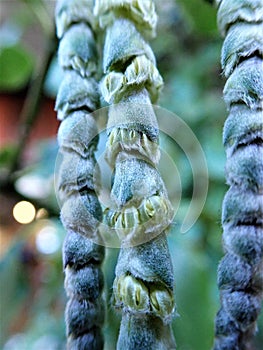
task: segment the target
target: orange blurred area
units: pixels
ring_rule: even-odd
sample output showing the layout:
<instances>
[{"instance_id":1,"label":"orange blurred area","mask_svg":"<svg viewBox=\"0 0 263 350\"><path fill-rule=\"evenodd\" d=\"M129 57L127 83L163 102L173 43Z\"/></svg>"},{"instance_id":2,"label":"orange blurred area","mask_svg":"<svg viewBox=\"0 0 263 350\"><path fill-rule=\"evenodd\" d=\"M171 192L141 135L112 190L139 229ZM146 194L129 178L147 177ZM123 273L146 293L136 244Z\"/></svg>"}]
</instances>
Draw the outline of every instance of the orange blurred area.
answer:
<instances>
[{"instance_id":1,"label":"orange blurred area","mask_svg":"<svg viewBox=\"0 0 263 350\"><path fill-rule=\"evenodd\" d=\"M1 93L0 96L0 148L6 145L17 141L19 124L20 121L19 118L24 102L25 96L18 94L5 94ZM56 113L54 110L54 100L46 97L43 97L38 114L36 121L29 136L27 147L31 147L36 139L37 141L51 137L56 135L59 123L56 118Z\"/></svg>"}]
</instances>

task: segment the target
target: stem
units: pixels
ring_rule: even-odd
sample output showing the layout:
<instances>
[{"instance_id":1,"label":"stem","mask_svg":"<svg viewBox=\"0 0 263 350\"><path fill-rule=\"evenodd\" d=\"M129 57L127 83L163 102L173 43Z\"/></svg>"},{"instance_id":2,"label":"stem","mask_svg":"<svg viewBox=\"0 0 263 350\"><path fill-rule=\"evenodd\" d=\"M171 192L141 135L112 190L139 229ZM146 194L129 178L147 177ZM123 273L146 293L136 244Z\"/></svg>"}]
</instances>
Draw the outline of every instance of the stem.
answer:
<instances>
[{"instance_id":1,"label":"stem","mask_svg":"<svg viewBox=\"0 0 263 350\"><path fill-rule=\"evenodd\" d=\"M102 293L104 285L102 266L105 251L98 227L102 217L102 211L95 188L94 179L94 170L96 166L95 151L98 140L98 133L96 121L91 112L99 107L98 85L96 80L98 56L92 28L92 1L62 0L57 2L56 11L56 20L57 34L60 40L58 52L58 60L65 73L58 92L55 108L58 112L58 117L61 121L58 133L58 142L63 159L58 174L57 195L62 204L61 215L61 221L67 232L63 247L63 263L65 274L65 288L68 298L65 314L67 345L68 350L84 349L97 350L102 350L104 345L104 339L102 330L105 313ZM99 179L99 169L96 174ZM97 245L98 240L103 245Z\"/></svg>"},{"instance_id":2,"label":"stem","mask_svg":"<svg viewBox=\"0 0 263 350\"><path fill-rule=\"evenodd\" d=\"M42 97L42 92L43 86L48 69L52 58L55 52L56 45L55 44L55 39L50 39L47 44L47 49L38 73L33 77L30 86L20 117L18 141L9 169L7 176L7 181L12 181L12 177L14 172L19 169L22 155L26 142L29 136L33 126L37 118L40 105Z\"/></svg>"},{"instance_id":3,"label":"stem","mask_svg":"<svg viewBox=\"0 0 263 350\"><path fill-rule=\"evenodd\" d=\"M224 98L229 114L224 126L223 140L226 152L226 178L229 189L225 196L222 207L223 242L226 253L218 266L218 287L220 291L221 306L216 316L214 350L252 350L253 337L256 331L256 322L261 310L263 287L262 269L263 265L263 232L262 228L263 212L263 194L262 187L263 169L262 165L263 149L263 128L262 117L263 95L262 26L263 5L261 1L252 1L218 0L218 26L221 33L225 38L223 43L221 61L224 74L227 79L224 89Z\"/></svg>"},{"instance_id":4,"label":"stem","mask_svg":"<svg viewBox=\"0 0 263 350\"><path fill-rule=\"evenodd\" d=\"M133 1L125 0L121 2L113 0L111 1L96 1L94 10L99 20L103 18L100 24L102 28L106 27L103 63L105 75L101 85L102 94L105 100L110 103L108 125L108 139L106 151L106 158L109 164L114 170L111 197L114 203L114 208L108 208L105 212L105 220L115 229L120 241L121 248L116 268L116 276L113 286L113 305L123 313L117 346L117 350L175 349L175 343L171 328L171 322L175 311L173 270L166 238L166 231L169 227L173 212L164 183L157 168L160 154L158 145L159 131L155 113L152 104L157 100L163 81L158 71L154 54L144 37L154 33L157 19L153 1Z\"/></svg>"}]
</instances>

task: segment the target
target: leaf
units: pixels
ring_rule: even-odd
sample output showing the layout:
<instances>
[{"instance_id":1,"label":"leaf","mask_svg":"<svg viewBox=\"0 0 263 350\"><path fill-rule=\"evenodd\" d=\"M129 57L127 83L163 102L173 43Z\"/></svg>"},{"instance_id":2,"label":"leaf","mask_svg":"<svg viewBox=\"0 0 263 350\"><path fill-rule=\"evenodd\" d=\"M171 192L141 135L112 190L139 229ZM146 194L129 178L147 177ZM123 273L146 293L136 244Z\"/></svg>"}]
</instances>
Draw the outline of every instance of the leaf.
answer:
<instances>
[{"instance_id":1,"label":"leaf","mask_svg":"<svg viewBox=\"0 0 263 350\"><path fill-rule=\"evenodd\" d=\"M208 36L212 36L217 34L216 19L216 9L212 6L202 0L187 0L189 1L178 0L178 4L184 8L187 14L190 18L193 24L194 30L197 34Z\"/></svg>"},{"instance_id":2,"label":"leaf","mask_svg":"<svg viewBox=\"0 0 263 350\"><path fill-rule=\"evenodd\" d=\"M25 87L31 76L33 69L34 61L31 55L20 45L16 43L16 45L5 47L0 48L0 91L7 91L20 89Z\"/></svg>"}]
</instances>

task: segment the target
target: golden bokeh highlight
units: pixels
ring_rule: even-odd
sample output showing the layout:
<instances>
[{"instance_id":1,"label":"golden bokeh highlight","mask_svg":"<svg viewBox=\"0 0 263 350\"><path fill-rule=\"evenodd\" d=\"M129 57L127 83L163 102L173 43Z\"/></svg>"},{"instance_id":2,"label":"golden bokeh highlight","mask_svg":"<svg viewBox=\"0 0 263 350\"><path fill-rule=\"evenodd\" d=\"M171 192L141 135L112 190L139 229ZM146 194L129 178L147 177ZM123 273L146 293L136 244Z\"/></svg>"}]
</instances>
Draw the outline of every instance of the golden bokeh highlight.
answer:
<instances>
[{"instance_id":1,"label":"golden bokeh highlight","mask_svg":"<svg viewBox=\"0 0 263 350\"><path fill-rule=\"evenodd\" d=\"M17 222L21 223L22 224L27 224L33 221L35 217L36 213L36 210L33 204L27 201L20 201L14 206L13 211L13 216Z\"/></svg>"}]
</instances>

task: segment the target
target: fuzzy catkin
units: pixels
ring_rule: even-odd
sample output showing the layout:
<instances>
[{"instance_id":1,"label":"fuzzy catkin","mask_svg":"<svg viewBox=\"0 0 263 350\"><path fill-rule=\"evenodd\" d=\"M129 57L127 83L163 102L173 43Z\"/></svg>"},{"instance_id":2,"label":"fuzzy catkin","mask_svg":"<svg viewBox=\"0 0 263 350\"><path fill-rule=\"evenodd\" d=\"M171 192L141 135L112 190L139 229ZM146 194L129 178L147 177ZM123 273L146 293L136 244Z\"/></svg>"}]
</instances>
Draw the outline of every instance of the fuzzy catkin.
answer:
<instances>
[{"instance_id":1,"label":"fuzzy catkin","mask_svg":"<svg viewBox=\"0 0 263 350\"><path fill-rule=\"evenodd\" d=\"M253 336L256 330L256 322L262 306L263 280L263 168L262 161L263 149L262 145L263 137L263 81L262 38L263 0L221 0L218 6L218 27L225 39L223 44L221 60L223 71L227 79L224 90L224 98L229 114L224 127L223 140L227 156L226 167L226 177L227 183L230 187L224 199L222 211L223 242L226 253L218 268L218 285L221 297L221 307L216 316L214 350L246 350L251 349Z\"/></svg>"},{"instance_id":2,"label":"fuzzy catkin","mask_svg":"<svg viewBox=\"0 0 263 350\"><path fill-rule=\"evenodd\" d=\"M58 113L58 118L61 122L58 134L58 141L62 158L57 177L57 192L61 207L61 220L67 232L63 247L63 263L65 274L65 289L69 300L66 307L65 314L67 341L67 350L102 350L104 345L102 330L105 312L102 294L104 281L101 267L104 257L105 250L103 246L94 243L94 241L103 243L99 236L98 226L102 218L102 210L97 197L94 178L99 179L99 173L94 154L98 142L96 122L90 112L99 108L99 96L96 78L98 54L92 28L92 21L93 1L87 0L58 0L56 8L56 17L57 35L60 40L58 52L59 63L64 70L64 76L59 89L56 102L56 109Z\"/></svg>"},{"instance_id":3,"label":"fuzzy catkin","mask_svg":"<svg viewBox=\"0 0 263 350\"><path fill-rule=\"evenodd\" d=\"M105 100L110 103L108 125L108 140L106 150L106 159L114 171L114 175L111 194L115 207L105 210L105 218L108 224L115 229L121 242L121 248L116 268L116 276L113 286L113 304L122 314L117 350L175 349L175 343L171 329L171 322L175 308L173 292L174 286L173 270L165 233L172 219L173 212L165 186L157 169L160 153L158 145L159 132L156 118L152 104L156 101L163 82L157 69L154 55L145 38L155 33L156 17L153 1L149 0L113 0L109 1L97 0L95 4L95 12L98 17L100 27L106 31L103 56L104 77L101 83L101 91Z\"/></svg>"}]
</instances>

